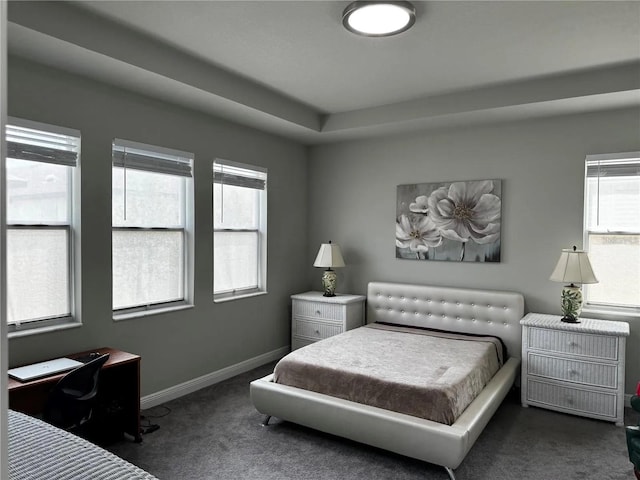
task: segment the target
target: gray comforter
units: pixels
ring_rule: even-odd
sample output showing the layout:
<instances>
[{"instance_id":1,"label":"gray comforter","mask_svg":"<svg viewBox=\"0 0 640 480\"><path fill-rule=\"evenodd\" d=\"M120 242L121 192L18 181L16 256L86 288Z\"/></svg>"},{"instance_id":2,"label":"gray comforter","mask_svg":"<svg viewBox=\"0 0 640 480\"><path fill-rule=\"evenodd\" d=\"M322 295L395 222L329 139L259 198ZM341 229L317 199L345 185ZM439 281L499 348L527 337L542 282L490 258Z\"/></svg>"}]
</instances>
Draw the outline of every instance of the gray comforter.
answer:
<instances>
[{"instance_id":1,"label":"gray comforter","mask_svg":"<svg viewBox=\"0 0 640 480\"><path fill-rule=\"evenodd\" d=\"M502 347L499 341L492 337L469 337L456 334L434 334L425 330L376 324L371 324L321 341L296 350L283 358L275 367L274 378L275 382L373 406L451 425L480 392L502 365Z\"/></svg>"}]
</instances>

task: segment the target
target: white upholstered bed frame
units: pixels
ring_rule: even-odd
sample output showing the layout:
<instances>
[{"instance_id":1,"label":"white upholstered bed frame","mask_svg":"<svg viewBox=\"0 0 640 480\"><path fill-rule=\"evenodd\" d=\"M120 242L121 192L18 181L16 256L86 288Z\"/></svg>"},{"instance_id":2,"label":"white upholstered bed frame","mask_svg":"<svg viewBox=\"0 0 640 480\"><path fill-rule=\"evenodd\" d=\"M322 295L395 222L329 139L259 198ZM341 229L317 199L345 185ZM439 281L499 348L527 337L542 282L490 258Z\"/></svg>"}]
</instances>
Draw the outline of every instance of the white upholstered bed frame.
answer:
<instances>
[{"instance_id":1,"label":"white upholstered bed frame","mask_svg":"<svg viewBox=\"0 0 640 480\"><path fill-rule=\"evenodd\" d=\"M458 467L511 388L519 372L521 349L521 328L519 322L524 312L524 300L521 294L513 292L478 290L382 282L373 282L368 285L367 306L367 323L376 321L478 334L499 336L507 347L508 359L479 395L451 426L280 384L273 382L273 374L254 381L250 385L251 398L257 410L266 415L278 418L445 467L451 479L455 480L453 469Z\"/></svg>"}]
</instances>

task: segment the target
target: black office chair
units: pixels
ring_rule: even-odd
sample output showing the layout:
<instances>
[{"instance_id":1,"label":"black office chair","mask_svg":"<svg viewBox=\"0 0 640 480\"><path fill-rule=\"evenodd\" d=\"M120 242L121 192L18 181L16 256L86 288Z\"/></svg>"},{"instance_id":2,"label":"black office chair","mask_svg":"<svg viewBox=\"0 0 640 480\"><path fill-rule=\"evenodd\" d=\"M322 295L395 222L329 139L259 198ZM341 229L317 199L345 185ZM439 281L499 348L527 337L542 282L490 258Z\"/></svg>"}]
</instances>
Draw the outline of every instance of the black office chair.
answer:
<instances>
[{"instance_id":1,"label":"black office chair","mask_svg":"<svg viewBox=\"0 0 640 480\"><path fill-rule=\"evenodd\" d=\"M91 418L98 389L100 371L102 367L109 358L109 354L104 354L71 371L59 380L48 396L44 411L43 418L47 422L66 430L73 431L77 430Z\"/></svg>"}]
</instances>

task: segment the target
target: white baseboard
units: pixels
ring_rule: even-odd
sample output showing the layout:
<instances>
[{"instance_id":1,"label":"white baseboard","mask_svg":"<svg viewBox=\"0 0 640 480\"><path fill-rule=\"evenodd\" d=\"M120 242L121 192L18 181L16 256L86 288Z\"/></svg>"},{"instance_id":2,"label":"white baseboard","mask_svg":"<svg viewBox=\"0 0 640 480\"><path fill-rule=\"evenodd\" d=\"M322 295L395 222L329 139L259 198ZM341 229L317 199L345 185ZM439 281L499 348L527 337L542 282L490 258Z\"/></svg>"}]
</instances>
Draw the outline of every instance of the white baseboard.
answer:
<instances>
[{"instance_id":1,"label":"white baseboard","mask_svg":"<svg viewBox=\"0 0 640 480\"><path fill-rule=\"evenodd\" d=\"M191 380L145 396L141 398L141 409L148 409L191 393L203 388L210 386L265 364L266 363L280 359L290 351L290 347L286 346L258 356Z\"/></svg>"}]
</instances>

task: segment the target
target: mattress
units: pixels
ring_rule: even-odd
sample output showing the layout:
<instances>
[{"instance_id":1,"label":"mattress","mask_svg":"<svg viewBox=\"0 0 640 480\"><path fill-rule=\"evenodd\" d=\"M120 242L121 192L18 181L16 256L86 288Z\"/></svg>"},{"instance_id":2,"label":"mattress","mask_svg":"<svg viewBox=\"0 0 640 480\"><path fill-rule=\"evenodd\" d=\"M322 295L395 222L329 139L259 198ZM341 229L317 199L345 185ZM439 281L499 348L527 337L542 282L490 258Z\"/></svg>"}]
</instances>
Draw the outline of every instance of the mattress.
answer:
<instances>
[{"instance_id":1,"label":"mattress","mask_svg":"<svg viewBox=\"0 0 640 480\"><path fill-rule=\"evenodd\" d=\"M494 337L467 336L407 327L402 327L375 323L322 340L294 351L279 361L274 370L274 382L410 415L451 425L482 390L501 366L503 349L500 341Z\"/></svg>"},{"instance_id":2,"label":"mattress","mask_svg":"<svg viewBox=\"0 0 640 480\"><path fill-rule=\"evenodd\" d=\"M40 420L9 409L8 416L8 438L9 480L77 480L81 479L102 480L158 480L154 476L99 447L83 439Z\"/></svg>"}]
</instances>

